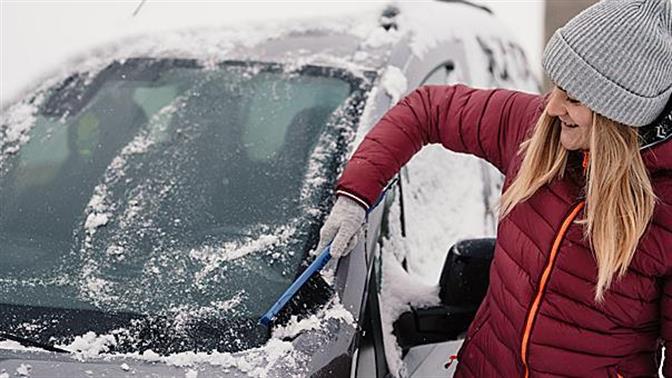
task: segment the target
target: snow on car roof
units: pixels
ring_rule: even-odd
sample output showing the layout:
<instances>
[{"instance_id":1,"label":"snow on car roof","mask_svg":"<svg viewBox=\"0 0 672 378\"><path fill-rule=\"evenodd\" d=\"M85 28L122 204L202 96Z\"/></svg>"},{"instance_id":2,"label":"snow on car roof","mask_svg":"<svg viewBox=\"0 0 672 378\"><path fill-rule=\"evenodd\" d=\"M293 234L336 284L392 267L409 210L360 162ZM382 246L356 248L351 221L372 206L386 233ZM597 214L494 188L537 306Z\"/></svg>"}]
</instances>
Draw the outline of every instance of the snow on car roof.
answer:
<instances>
[{"instance_id":1,"label":"snow on car roof","mask_svg":"<svg viewBox=\"0 0 672 378\"><path fill-rule=\"evenodd\" d=\"M414 54L420 55L439 40L462 35L497 29L499 25L491 14L475 7L458 2L424 2L419 7L417 3L401 1L380 2L378 7L355 8L353 12L332 16L323 16L304 19L260 21L248 23L243 26L212 26L204 27L168 19L158 26L151 23L144 29L135 28L137 32L131 35L120 30L113 34L120 35L118 40L81 53L47 72L46 79L63 79L75 71L87 71L107 65L111 60L132 57L147 57L194 58L205 62L222 59L263 57L266 61L289 61L307 64L330 64L344 68L353 68L359 66L376 69L383 66L386 58L384 52L390 48L390 44L401 40L403 36L409 36L408 42ZM401 11L394 21L386 20L385 10L392 7ZM2 108L16 101L16 97L3 99ZM388 31L380 25L386 22L393 25ZM45 75L33 83L44 83ZM156 31L167 27L172 27L166 31Z\"/></svg>"},{"instance_id":2,"label":"snow on car roof","mask_svg":"<svg viewBox=\"0 0 672 378\"><path fill-rule=\"evenodd\" d=\"M276 22L260 24L251 24L247 27L238 29L215 27L181 30L135 36L94 49L60 66L47 77L39 81L38 87L16 102L7 104L0 115L0 168L6 155L16 153L28 140L27 134L33 124L38 108L44 99L43 92L75 73L87 73L87 78L92 79L113 61L124 61L131 58L195 59L205 67L212 66L224 60L254 60L284 64L289 72L310 64L346 69L358 77L363 71L378 69L384 64L389 44L398 40L400 33L395 30L387 31L378 25L377 12L348 17L306 20L300 23Z\"/></svg>"},{"instance_id":3,"label":"snow on car roof","mask_svg":"<svg viewBox=\"0 0 672 378\"><path fill-rule=\"evenodd\" d=\"M243 28L214 27L187 29L138 35L105 45L81 55L60 66L47 77L39 80L39 86L21 99L4 105L0 117L0 166L4 155L14 153L27 141L26 134L43 97L40 93L76 72L87 72L91 79L113 61L139 57L195 59L207 67L223 60L254 60L286 64L289 71L308 64L328 66L345 69L356 75L366 70L384 69L396 44L408 44L410 53L420 58L430 49L442 40L458 39L491 32L502 33L501 24L489 13L474 7L459 3L425 2L422 7L404 2L390 2L377 8L351 15L319 18L288 22L278 21L250 24Z\"/></svg>"}]
</instances>

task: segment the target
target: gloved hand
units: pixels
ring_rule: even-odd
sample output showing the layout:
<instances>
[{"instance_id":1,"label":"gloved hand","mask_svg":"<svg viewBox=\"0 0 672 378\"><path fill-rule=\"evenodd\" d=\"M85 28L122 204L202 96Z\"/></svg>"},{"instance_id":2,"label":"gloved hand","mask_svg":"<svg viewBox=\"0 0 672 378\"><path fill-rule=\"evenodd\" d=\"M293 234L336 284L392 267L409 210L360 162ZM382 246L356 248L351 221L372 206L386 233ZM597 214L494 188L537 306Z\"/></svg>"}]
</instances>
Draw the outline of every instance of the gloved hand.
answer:
<instances>
[{"instance_id":1,"label":"gloved hand","mask_svg":"<svg viewBox=\"0 0 672 378\"><path fill-rule=\"evenodd\" d=\"M356 202L348 197L341 195L337 199L329 215L320 231L320 240L316 251L319 253L333 240L331 247L331 254L334 259L348 254L364 236L364 231L366 212L364 208Z\"/></svg>"}]
</instances>

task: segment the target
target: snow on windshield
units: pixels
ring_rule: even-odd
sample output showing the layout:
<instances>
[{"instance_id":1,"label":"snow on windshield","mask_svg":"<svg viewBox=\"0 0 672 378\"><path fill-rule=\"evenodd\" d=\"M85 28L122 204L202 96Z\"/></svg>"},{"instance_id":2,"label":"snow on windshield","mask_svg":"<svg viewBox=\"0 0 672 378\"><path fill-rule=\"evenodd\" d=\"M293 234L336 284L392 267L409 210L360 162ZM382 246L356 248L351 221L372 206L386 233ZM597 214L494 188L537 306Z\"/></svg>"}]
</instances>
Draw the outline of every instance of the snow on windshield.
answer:
<instances>
[{"instance_id":1,"label":"snow on windshield","mask_svg":"<svg viewBox=\"0 0 672 378\"><path fill-rule=\"evenodd\" d=\"M179 213L189 209L184 206L165 206L162 202L185 186L184 180L193 183L188 164L195 159L188 147L196 141L207 117L200 109L209 108L209 103L195 106L194 97L205 96L205 85L214 80L203 80L198 88L160 106L142 126L125 136L126 144L120 145L85 201L83 219L80 223L81 247L68 256L65 269L53 269L52 273L61 279L20 277L1 281L17 287L62 287L78 285L78 299L99 308L142 313L169 304L160 314L168 320L167 326L177 333L189 331L191 326L215 319L233 318L247 312L255 315L266 309L267 301L261 301L261 290L267 298L274 299L294 274L295 265L284 264L285 259L300 262L304 240L325 210L325 189L333 184L332 173L334 163L343 164L337 152L352 140L369 82L357 86L344 78L313 76L301 78L299 71L279 74L313 90L292 98L293 105L280 107L290 114L275 113L271 125L281 128L283 116L296 130L289 129L292 155L274 154L273 159L250 152L252 157L277 163L292 162L309 152L305 163L298 164L297 212L302 216L287 223L271 224L255 223L253 227L215 230L207 235L235 233L235 238L221 242L217 240L185 251L182 245L173 245L176 233L187 219ZM123 343L132 345L139 335L137 329L123 328L101 338L91 331L78 335L70 345L70 350L79 350L82 359L108 353ZM98 108L96 97L71 119L65 116L66 124L76 127L99 124L92 116ZM43 120L37 131L45 132L47 137L36 138L35 142L59 140L49 123ZM158 209L166 208L172 230L156 228ZM155 242L141 257L139 240L158 229ZM113 93L125 93L119 86L130 85L134 94L149 92L135 82L123 84L112 82ZM291 330L277 334L276 338L295 337L306 323L290 321ZM21 329L27 332L40 332L45 324L36 319ZM252 67L241 76L248 81L263 74L257 67ZM163 153L170 154L169 164L154 164L150 158ZM30 167L34 146L23 150L20 158L28 159L24 167ZM291 177L292 164L274 170L286 177ZM346 317L342 311L328 311L326 320ZM77 134L81 138L100 135L96 128L84 128L89 134ZM246 331L227 324L229 337ZM276 83L274 88L279 94L293 91ZM253 151L250 144L235 150L237 154ZM266 178L276 192L280 181L273 178ZM233 349L248 345L238 339L233 339ZM198 115L196 124L188 121L195 108ZM130 266L133 270L120 278L118 273ZM108 98L107 87L102 87L99 97ZM205 302L197 298L208 293L214 294ZM272 291L259 284L272 281ZM215 145L217 151L227 151L224 144ZM122 104L108 101L104 109ZM168 138L175 138L179 143L164 144ZM90 154L83 144L77 152ZM254 96L254 101L262 101L264 96ZM230 132L224 140L233 140ZM208 143L213 138L199 138ZM250 172L245 170L245 177L249 180ZM263 77L254 82L263 84ZM356 94L349 94L354 85ZM147 256L152 257L133 265ZM139 266L142 275L135 273ZM242 364L247 360L235 359Z\"/></svg>"},{"instance_id":2,"label":"snow on windshield","mask_svg":"<svg viewBox=\"0 0 672 378\"><path fill-rule=\"evenodd\" d=\"M40 93L30 100L25 100L13 105L3 112L0 118L0 172L3 168L3 163L7 156L17 153L22 145L29 141L28 132L35 123L35 116L44 99L44 95Z\"/></svg>"},{"instance_id":3,"label":"snow on windshield","mask_svg":"<svg viewBox=\"0 0 672 378\"><path fill-rule=\"evenodd\" d=\"M170 159L172 164L154 165L139 176L136 166L153 164L140 158L135 158L133 172L129 171L129 159L155 150L160 138L165 138L168 126L177 117L185 117L175 112L188 111L190 100L181 95L157 112L111 162L99 184L94 189L85 211L86 220L83 224L85 239L78 257L82 264L80 295L95 306L107 308L129 306L143 312L146 289L169 272L173 279L177 277L186 283L191 282L200 290L207 290L214 285L223 286L222 272L235 267L240 263L249 264L244 258L251 254L264 254L267 261L263 265L276 265L288 258L296 260L298 251L290 250L284 255L280 247L303 237L298 222L304 222L306 216L316 218L323 214L323 205L312 198L330 182L324 166L334 159L338 138L348 140L354 134L352 120L345 115L353 105L346 102L337 108L332 117L340 122L329 126L333 131L320 134L305 168L299 167L304 172L299 191L300 217L288 223L266 224L257 222L247 227L220 228L218 232L238 236L215 243L208 243L191 248L185 257L181 247L171 241L187 238L157 224L164 216L162 212L168 202L185 188L184 178L173 174L201 168L188 164L196 158L179 148ZM128 277L120 283L108 280L114 263L120 266L138 258L135 254L143 248L135 240L155 229L159 230L168 242L162 246L154 245L149 255L155 256L143 263L144 277L141 282ZM187 216L178 215L188 203L171 208L172 223L168 225L184 232L205 232L209 230L181 230L181 224L191 225ZM181 134L190 139L197 137L196 129L190 131L186 119L182 121ZM193 299L174 297L172 304L183 308ZM251 180L250 172L244 171L245 177L227 175L222 180ZM303 104L295 113L314 114L310 104ZM258 68L245 71L250 79L259 73ZM247 190L262 190L253 180ZM335 101L348 93L323 97ZM303 116L295 117L294 125L305 123ZM274 182L277 189L282 182L270 177L264 181ZM303 147L294 139L293 149L297 151ZM286 177L290 174L289 167L281 166ZM328 109L320 102L315 109ZM213 177L200 177L196 180L213 180ZM300 131L303 138L308 137L307 130ZM204 311L192 309L195 316ZM271 276L274 280L283 281L282 277ZM255 151L251 142L247 151ZM262 145L263 140L255 140L256 145ZM258 166L248 162L248 169ZM200 90L196 90L194 96L200 96ZM283 275L290 275L291 271L283 271ZM282 124L279 117L274 123ZM293 99L298 105L300 97ZM166 287L162 283L156 290ZM133 290L129 289L136 284L140 284ZM278 274L270 269L267 273ZM229 147L220 146L219 151ZM304 113L305 108L313 113ZM252 199L246 195L246 202ZM319 118L311 118L313 123Z\"/></svg>"}]
</instances>

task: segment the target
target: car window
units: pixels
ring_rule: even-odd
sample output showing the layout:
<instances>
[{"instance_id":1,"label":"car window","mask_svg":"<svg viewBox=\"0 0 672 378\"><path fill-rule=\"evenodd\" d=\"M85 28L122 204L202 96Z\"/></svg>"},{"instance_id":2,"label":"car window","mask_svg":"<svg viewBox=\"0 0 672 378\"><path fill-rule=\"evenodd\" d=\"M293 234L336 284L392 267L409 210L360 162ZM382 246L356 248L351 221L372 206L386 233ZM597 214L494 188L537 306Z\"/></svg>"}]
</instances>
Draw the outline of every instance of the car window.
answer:
<instances>
[{"instance_id":1,"label":"car window","mask_svg":"<svg viewBox=\"0 0 672 378\"><path fill-rule=\"evenodd\" d=\"M258 344L269 335L256 327L256 320L292 281L308 249L314 244L333 180L368 87L363 79L333 68L307 66L297 71L285 71L280 65L226 62L214 67L202 67L195 61L138 59L114 63L90 79L75 75L51 90L35 116L28 141L5 159L0 174L0 329L29 333L38 338L69 337L91 330L100 333L117 326L129 334L129 344L174 350L195 348L237 350ZM169 337L147 329L174 329Z\"/></svg>"},{"instance_id":2,"label":"car window","mask_svg":"<svg viewBox=\"0 0 672 378\"><path fill-rule=\"evenodd\" d=\"M458 240L473 235L490 235L494 232L495 224L492 220L491 192L497 193L493 187L496 183L490 171L494 169L477 157L453 152L439 145L425 146L406 166L401 177L403 188L403 198L406 242L425 252L421 254L411 250L406 257L407 269L429 284L437 283L443 264L429 263L431 261L443 261L448 248ZM459 65L449 61L430 70L423 84L444 85L462 81L464 76ZM414 228L413 224L424 224L422 229ZM442 213L435 212L436 208L444 209ZM455 222L458 217L464 221Z\"/></svg>"}]
</instances>

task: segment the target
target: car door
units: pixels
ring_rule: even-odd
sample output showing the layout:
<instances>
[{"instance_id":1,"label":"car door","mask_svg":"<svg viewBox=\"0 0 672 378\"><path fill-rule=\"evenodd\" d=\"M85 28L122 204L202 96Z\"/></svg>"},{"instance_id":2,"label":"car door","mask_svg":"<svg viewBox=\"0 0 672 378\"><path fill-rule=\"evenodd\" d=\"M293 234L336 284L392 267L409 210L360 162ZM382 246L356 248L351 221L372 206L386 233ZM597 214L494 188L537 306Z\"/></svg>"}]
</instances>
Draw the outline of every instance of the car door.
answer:
<instances>
[{"instance_id":1,"label":"car door","mask_svg":"<svg viewBox=\"0 0 672 378\"><path fill-rule=\"evenodd\" d=\"M497 216L495 208L500 195L503 179L501 173L489 163L474 156L452 152L439 145L430 145L425 147L402 169L397 210L391 210L389 238L399 240L392 243L395 255L407 274L407 284L422 288L420 282L428 287L436 287L449 247L461 239L492 237L496 232ZM459 43L447 44L434 50L438 54L443 54L442 58L435 58L432 66L417 64L417 70L425 73L408 76L422 77L416 85L442 85L460 83L475 86L504 87L518 89L535 90L535 82L531 78L525 59L521 57L515 43L501 43L496 38L476 37L471 45ZM456 365L449 357L457 353L462 339L402 348L403 369L409 377L452 376ZM394 360L397 356L386 349L391 365L398 365ZM421 307L412 304L419 299L408 296L407 301L414 307ZM399 301L399 293L390 294ZM384 276L390 273L390 269L384 269ZM384 337L393 338L386 331ZM387 298L383 295L383 308ZM492 44L502 49L495 49Z\"/></svg>"},{"instance_id":2,"label":"car door","mask_svg":"<svg viewBox=\"0 0 672 378\"><path fill-rule=\"evenodd\" d=\"M378 287L375 292L369 291L369 304L375 296L379 310L382 345L390 372L406 376L451 375L455 364L447 364L449 355L456 353L461 344L461 340L418 346L402 350L397 342L393 324L402 312L410 310L411 306L429 306L438 304L438 297L431 291L436 289L445 257L450 246L461 239L494 235L496 226L495 208L503 180L501 174L490 164L474 156L455 153L437 145L426 146L401 169L399 184L388 198L382 220L379 243L380 251L375 255L374 272L370 281ZM517 73L526 71L516 66L516 62L500 62L499 55L485 48L475 39L468 41L453 40L436 45L421 58L412 55L406 61L401 52L392 56L401 58L391 64L402 68L408 83L407 93L424 84L441 85L459 83L476 86L524 87L520 81L530 81Z\"/></svg>"},{"instance_id":3,"label":"car door","mask_svg":"<svg viewBox=\"0 0 672 378\"><path fill-rule=\"evenodd\" d=\"M498 193L498 186L501 181L499 173L486 162L474 156L452 152L437 144L424 147L406 166L402 175L404 223L406 248L405 267L410 276L428 285L437 285L448 248L460 239L494 235L496 222L494 210L495 198L494 193ZM426 376L430 373L444 372L450 377L455 365L449 363L448 356L456 354L461 344L461 339L437 344L421 345L411 348L404 357L404 364L410 376ZM459 63L464 59L449 59L435 67L426 75L421 84L443 85L467 82L469 77L465 71L469 68Z\"/></svg>"}]
</instances>

